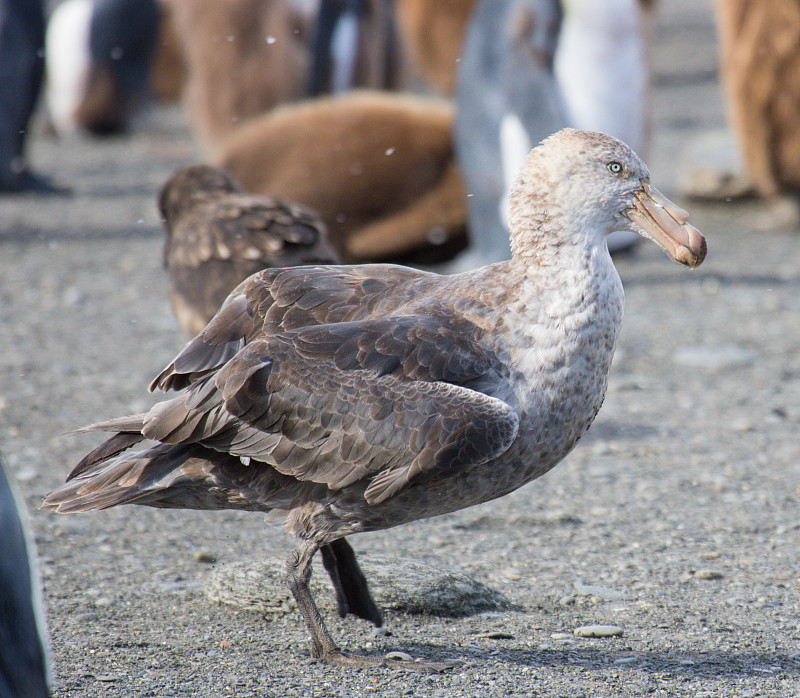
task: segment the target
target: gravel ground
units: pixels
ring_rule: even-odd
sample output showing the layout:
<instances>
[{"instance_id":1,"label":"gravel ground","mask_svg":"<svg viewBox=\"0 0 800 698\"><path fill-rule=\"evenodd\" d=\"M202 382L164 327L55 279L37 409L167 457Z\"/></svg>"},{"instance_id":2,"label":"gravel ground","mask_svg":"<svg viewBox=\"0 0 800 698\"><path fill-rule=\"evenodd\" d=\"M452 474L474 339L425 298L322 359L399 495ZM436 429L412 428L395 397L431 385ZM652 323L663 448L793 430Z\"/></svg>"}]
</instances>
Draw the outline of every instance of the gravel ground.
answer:
<instances>
[{"instance_id":1,"label":"gravel ground","mask_svg":"<svg viewBox=\"0 0 800 698\"><path fill-rule=\"evenodd\" d=\"M1 198L0 207L0 445L32 512L48 606L57 696L503 696L800 696L800 602L797 554L800 531L800 322L800 239L796 227L778 224L774 211L756 202L686 205L709 241L708 261L694 273L669 263L652 244L618 263L627 293L626 317L605 406L583 443L549 475L502 499L474 509L351 540L359 553L402 556L468 574L503 593L522 610L453 619L388 613L391 636L372 639L364 622L331 620L331 632L348 647L377 653L398 650L429 659L459 658L465 663L455 671L433 676L383 670L346 671L310 661L306 632L297 613L261 614L209 603L201 588L216 564L287 556L292 541L253 514L158 511L134 506L70 517L37 511L43 493L55 487L96 439L63 434L93 420L143 409L153 400L144 387L184 342L167 305L154 193L173 169L198 157L178 111L158 111L148 132L113 140L58 142L41 133L32 142L33 163L75 189L72 199ZM649 158L655 185L674 195L682 153L697 134L724 126L710 7L703 2L662 2L654 47L654 148ZM573 629L592 624L619 626L622 637L576 638Z\"/></svg>"}]
</instances>

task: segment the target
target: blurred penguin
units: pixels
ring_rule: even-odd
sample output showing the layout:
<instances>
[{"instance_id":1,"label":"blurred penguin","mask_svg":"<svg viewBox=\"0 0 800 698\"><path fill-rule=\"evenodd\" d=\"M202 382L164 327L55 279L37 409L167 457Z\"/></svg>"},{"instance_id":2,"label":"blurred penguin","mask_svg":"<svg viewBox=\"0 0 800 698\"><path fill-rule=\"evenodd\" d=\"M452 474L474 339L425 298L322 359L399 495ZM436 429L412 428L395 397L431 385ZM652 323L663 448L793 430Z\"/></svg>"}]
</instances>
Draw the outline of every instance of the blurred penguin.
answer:
<instances>
[{"instance_id":1,"label":"blurred penguin","mask_svg":"<svg viewBox=\"0 0 800 698\"><path fill-rule=\"evenodd\" d=\"M781 195L800 196L800 35L800 5L796 2L771 2L767 0L717 0L716 5L720 40L722 77L726 92L729 118L740 147L747 174L761 196L772 199Z\"/></svg>"},{"instance_id":2,"label":"blurred penguin","mask_svg":"<svg viewBox=\"0 0 800 698\"><path fill-rule=\"evenodd\" d=\"M510 258L509 234L504 207L505 196L514 175L533 145L565 125L563 105L553 72L554 57L562 18L559 0L484 0L476 9L466 35L457 85L457 108L455 126L456 151L468 191L470 248L454 262L458 268L470 268Z\"/></svg>"},{"instance_id":3,"label":"blurred penguin","mask_svg":"<svg viewBox=\"0 0 800 698\"><path fill-rule=\"evenodd\" d=\"M564 19L558 42L554 66L557 82L564 101L567 125L575 128L605 132L622 140L641 156L645 158L648 134L649 65L646 44L649 28L649 12L654 0L603 0L602 4L594 0L562 0ZM618 231L609 236L608 245L611 253L629 249L642 238L628 231Z\"/></svg>"},{"instance_id":4,"label":"blurred penguin","mask_svg":"<svg viewBox=\"0 0 800 698\"><path fill-rule=\"evenodd\" d=\"M646 142L648 69L645 51L645 13L639 0L483 0L473 15L464 44L457 84L456 148L470 197L470 248L455 261L451 268L457 271L511 258L505 198L515 175L531 148L550 134L566 126L606 132L624 141L641 154ZM610 235L608 248L615 252L630 247L635 241L625 232Z\"/></svg>"},{"instance_id":5,"label":"blurred penguin","mask_svg":"<svg viewBox=\"0 0 800 698\"><path fill-rule=\"evenodd\" d=\"M373 89L397 89L403 86L406 80L394 18L393 0L320 0L312 38L312 59L309 83L308 96L317 96L330 93L335 94L358 87L369 87Z\"/></svg>"},{"instance_id":6,"label":"blurred penguin","mask_svg":"<svg viewBox=\"0 0 800 698\"><path fill-rule=\"evenodd\" d=\"M186 104L192 129L208 153L214 157L225 138L245 123L261 116L278 106L318 95L343 92L357 87L373 89L397 89L405 84L405 63L396 37L392 0L206 0L172 0L176 28L187 69Z\"/></svg>"},{"instance_id":7,"label":"blurred penguin","mask_svg":"<svg viewBox=\"0 0 800 698\"><path fill-rule=\"evenodd\" d=\"M462 51L462 46L470 18L479 0L394 0L399 33L416 78L429 90L451 98L455 93L456 71Z\"/></svg>"},{"instance_id":8,"label":"blurred penguin","mask_svg":"<svg viewBox=\"0 0 800 698\"><path fill-rule=\"evenodd\" d=\"M448 100L382 91L364 90L310 100L294 105L284 105L245 124L222 142L216 162L233 173L247 191L280 197L313 208L327 224L331 243L345 263L388 262L429 265L448 260L466 247L466 193L455 157L453 142L453 104Z\"/></svg>"},{"instance_id":9,"label":"blurred penguin","mask_svg":"<svg viewBox=\"0 0 800 698\"><path fill-rule=\"evenodd\" d=\"M43 614L39 579L36 567L36 554L29 534L23 502L16 495L0 458L0 695L4 698L44 698L50 695L49 689L48 644Z\"/></svg>"},{"instance_id":10,"label":"blurred penguin","mask_svg":"<svg viewBox=\"0 0 800 698\"><path fill-rule=\"evenodd\" d=\"M160 10L156 0L66 0L54 10L48 25L46 39L47 73L47 100L54 126L59 133L66 134L82 129L96 134L117 133L126 128L132 115L148 98L150 68L159 32Z\"/></svg>"}]
</instances>

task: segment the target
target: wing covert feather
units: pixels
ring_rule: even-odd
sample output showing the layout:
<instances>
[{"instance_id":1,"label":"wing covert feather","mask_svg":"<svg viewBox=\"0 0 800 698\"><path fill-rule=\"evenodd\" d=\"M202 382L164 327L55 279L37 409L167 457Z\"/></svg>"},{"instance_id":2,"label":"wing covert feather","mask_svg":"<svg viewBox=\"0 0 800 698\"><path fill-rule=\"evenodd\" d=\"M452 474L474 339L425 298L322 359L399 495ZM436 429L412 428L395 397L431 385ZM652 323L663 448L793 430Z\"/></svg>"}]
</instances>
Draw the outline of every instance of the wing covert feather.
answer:
<instances>
[{"instance_id":1,"label":"wing covert feather","mask_svg":"<svg viewBox=\"0 0 800 698\"><path fill-rule=\"evenodd\" d=\"M248 278L235 288L212 320L152 382L150 389L179 390L191 384L196 378L222 366L248 342L256 337L307 326L341 322L368 316L376 305L385 311L392 290L402 283L426 283L432 274L393 265L371 265L367 267L353 266L314 266L264 270Z\"/></svg>"},{"instance_id":2,"label":"wing covert feather","mask_svg":"<svg viewBox=\"0 0 800 698\"><path fill-rule=\"evenodd\" d=\"M187 391L155 407L146 420L144 432L148 438L175 443L199 442L208 447L267 463L284 475L325 484L332 489L340 489L361 480L368 480L364 497L371 503L382 502L410 484L438 477L491 460L504 452L517 436L518 414L507 402L466 387L470 382L493 372L499 377L497 359L470 334L428 317L403 316L302 328L252 341L216 372L198 379Z\"/></svg>"},{"instance_id":3,"label":"wing covert feather","mask_svg":"<svg viewBox=\"0 0 800 698\"><path fill-rule=\"evenodd\" d=\"M405 377L362 370L340 370L332 361L310 360L291 351L276 360L274 349L256 344L244 350L215 377L228 412L246 424L237 435L249 439L225 443L233 452L263 460L284 474L325 484L335 490L371 477L365 493L368 503L379 503L410 484L445 475L491 460L504 452L515 439L519 423L516 411L503 401L458 385L437 381L409 380ZM203 442L215 449L214 439Z\"/></svg>"}]
</instances>

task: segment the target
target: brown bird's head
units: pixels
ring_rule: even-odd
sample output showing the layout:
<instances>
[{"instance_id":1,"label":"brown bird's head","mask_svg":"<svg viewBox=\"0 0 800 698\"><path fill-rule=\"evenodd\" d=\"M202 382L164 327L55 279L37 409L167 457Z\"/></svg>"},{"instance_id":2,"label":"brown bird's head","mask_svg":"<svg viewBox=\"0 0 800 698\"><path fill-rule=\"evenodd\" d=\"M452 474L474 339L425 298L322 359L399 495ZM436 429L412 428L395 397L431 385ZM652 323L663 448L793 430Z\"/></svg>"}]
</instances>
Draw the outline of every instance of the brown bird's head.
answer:
<instances>
[{"instance_id":1,"label":"brown bird's head","mask_svg":"<svg viewBox=\"0 0 800 698\"><path fill-rule=\"evenodd\" d=\"M243 191L238 182L225 169L202 164L185 167L174 173L162 186L159 197L159 208L162 220L169 235L176 220L199 204L204 203L222 196Z\"/></svg>"}]
</instances>

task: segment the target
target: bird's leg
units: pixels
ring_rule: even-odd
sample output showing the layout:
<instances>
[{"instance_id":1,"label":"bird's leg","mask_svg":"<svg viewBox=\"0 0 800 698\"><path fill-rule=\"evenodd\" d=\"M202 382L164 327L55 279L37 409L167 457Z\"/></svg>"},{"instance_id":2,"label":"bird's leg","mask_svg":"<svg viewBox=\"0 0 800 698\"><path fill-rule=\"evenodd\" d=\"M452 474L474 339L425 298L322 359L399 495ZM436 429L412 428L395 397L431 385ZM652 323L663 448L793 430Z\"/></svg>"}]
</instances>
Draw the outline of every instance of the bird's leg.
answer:
<instances>
[{"instance_id":1,"label":"bird's leg","mask_svg":"<svg viewBox=\"0 0 800 698\"><path fill-rule=\"evenodd\" d=\"M305 540L292 553L287 564L288 584L311 635L312 645L311 652L313 657L321 659L333 665L358 667L381 666L427 672L438 672L453 668L454 664L450 663L420 662L347 654L341 651L331 637L317 608L310 591L309 584L312 569L311 564L314 554L321 548L315 541ZM338 549L330 551L334 556ZM336 570L344 568L336 564ZM353 569L344 564L345 569ZM356 562L353 554L352 563ZM352 552L348 543L347 548Z\"/></svg>"},{"instance_id":2,"label":"bird's leg","mask_svg":"<svg viewBox=\"0 0 800 698\"><path fill-rule=\"evenodd\" d=\"M350 611L350 609L345 592L343 588L341 579L337 565L336 555L329 544L321 546L320 551L322 555L323 565L328 573L334 588L339 616L343 619Z\"/></svg>"},{"instance_id":3,"label":"bird's leg","mask_svg":"<svg viewBox=\"0 0 800 698\"><path fill-rule=\"evenodd\" d=\"M345 617L348 612L373 623L378 629L383 626L382 614L372 598L366 579L358 564L355 553L345 538L341 538L321 547L323 563L331 579L335 590L338 610L340 617Z\"/></svg>"},{"instance_id":4,"label":"bird's leg","mask_svg":"<svg viewBox=\"0 0 800 698\"><path fill-rule=\"evenodd\" d=\"M311 563L314 555L319 548L319 544L310 540L305 540L291 554L287 564L288 584L311 635L312 645L311 653L314 658L325 658L334 652L340 652L329 633L312 597L309 585L312 570Z\"/></svg>"}]
</instances>

